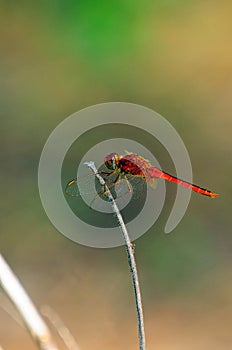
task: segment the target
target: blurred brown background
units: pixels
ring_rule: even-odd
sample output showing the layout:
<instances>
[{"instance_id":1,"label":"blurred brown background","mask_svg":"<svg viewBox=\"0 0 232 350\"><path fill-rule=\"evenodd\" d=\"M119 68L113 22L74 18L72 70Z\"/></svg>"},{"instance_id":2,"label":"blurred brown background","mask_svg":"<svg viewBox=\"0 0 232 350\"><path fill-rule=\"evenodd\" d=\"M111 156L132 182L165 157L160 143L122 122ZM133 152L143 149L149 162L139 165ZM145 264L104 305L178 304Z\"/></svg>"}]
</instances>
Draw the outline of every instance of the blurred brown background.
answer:
<instances>
[{"instance_id":1,"label":"blurred brown background","mask_svg":"<svg viewBox=\"0 0 232 350\"><path fill-rule=\"evenodd\" d=\"M150 107L168 119L180 134L189 152L193 168L194 182L221 194L214 200L193 194L188 210L182 221L170 236L164 236L163 229L169 213L170 202L154 227L136 242L136 255L142 289L147 340L147 349L172 350L213 349L228 350L232 345L231 218L231 129L232 51L231 42L232 24L231 20L232 6L231 1L183 1L179 0L131 1L49 1L31 2L1 1L0 23L1 49L0 53L1 125L1 230L0 239L1 251L10 264L37 305L48 304L59 313L78 341L82 349L138 349L136 318L132 287L124 248L108 249L92 249L73 243L57 232L47 217L40 202L37 183L37 171L39 159L44 143L51 132L65 117L82 108L101 102L122 101L135 103ZM30 338L4 311L0 310L0 344L6 349L36 349Z\"/></svg>"}]
</instances>

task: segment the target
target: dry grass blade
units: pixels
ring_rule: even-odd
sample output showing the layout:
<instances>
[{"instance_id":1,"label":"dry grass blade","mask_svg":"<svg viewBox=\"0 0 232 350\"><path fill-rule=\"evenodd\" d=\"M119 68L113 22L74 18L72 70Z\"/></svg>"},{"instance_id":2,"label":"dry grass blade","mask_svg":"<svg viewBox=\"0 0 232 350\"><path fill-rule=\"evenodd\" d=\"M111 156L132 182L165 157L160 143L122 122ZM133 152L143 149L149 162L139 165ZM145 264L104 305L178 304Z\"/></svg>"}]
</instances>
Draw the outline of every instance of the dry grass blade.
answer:
<instances>
[{"instance_id":1,"label":"dry grass blade","mask_svg":"<svg viewBox=\"0 0 232 350\"><path fill-rule=\"evenodd\" d=\"M37 345L41 350L58 350L57 346L53 342L51 338L50 333L46 325L37 310L19 281L1 254L0 256L0 284L7 295L13 303L20 314L27 328L33 339Z\"/></svg>"},{"instance_id":2,"label":"dry grass blade","mask_svg":"<svg viewBox=\"0 0 232 350\"><path fill-rule=\"evenodd\" d=\"M69 330L65 325L58 315L50 306L46 305L45 305L41 307L41 312L50 322L61 338L66 346L68 350L80 350L80 348L76 342L76 341L73 336Z\"/></svg>"}]
</instances>

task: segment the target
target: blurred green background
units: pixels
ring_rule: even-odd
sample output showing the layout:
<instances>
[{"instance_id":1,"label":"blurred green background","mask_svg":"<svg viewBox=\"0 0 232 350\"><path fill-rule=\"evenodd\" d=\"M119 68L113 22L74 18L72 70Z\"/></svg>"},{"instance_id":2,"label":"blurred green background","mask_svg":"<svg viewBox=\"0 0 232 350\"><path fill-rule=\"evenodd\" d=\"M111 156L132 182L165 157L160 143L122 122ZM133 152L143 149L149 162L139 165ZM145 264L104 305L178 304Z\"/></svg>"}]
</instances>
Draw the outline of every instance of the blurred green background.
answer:
<instances>
[{"instance_id":1,"label":"blurred green background","mask_svg":"<svg viewBox=\"0 0 232 350\"><path fill-rule=\"evenodd\" d=\"M186 215L172 234L165 237L163 230L170 210L175 189L169 185L170 197L157 224L136 242L136 256L142 288L148 349L199 349L230 349L232 342L231 324L232 320L231 239L231 166L232 49L231 42L232 24L231 19L232 5L231 1L183 1L179 0L131 1L49 1L31 2L1 1L0 22L1 49L0 54L1 144L1 251L10 264L37 305L48 304L59 313L78 341L82 349L138 349L136 321L133 293L124 247L113 249L93 249L78 245L65 238L52 226L41 205L37 184L37 168L43 146L51 131L66 117L77 110L98 103L113 101L122 101L140 104L153 109L167 118L180 134L190 154L195 182L220 194L215 200L193 194ZM0 309L0 344L6 349L36 349L27 333L14 322L4 311ZM7 300L3 297L2 303L7 305Z\"/></svg>"}]
</instances>

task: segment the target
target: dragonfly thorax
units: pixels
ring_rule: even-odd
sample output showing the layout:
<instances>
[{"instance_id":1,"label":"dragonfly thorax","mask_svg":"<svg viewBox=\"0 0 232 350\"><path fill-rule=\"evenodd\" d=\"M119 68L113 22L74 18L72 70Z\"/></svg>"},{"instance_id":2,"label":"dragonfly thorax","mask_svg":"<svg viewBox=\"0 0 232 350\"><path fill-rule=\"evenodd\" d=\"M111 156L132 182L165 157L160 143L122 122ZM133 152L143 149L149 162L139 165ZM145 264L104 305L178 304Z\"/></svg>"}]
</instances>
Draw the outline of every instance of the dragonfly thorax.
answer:
<instances>
[{"instance_id":1,"label":"dragonfly thorax","mask_svg":"<svg viewBox=\"0 0 232 350\"><path fill-rule=\"evenodd\" d=\"M112 153L108 155L104 158L104 163L107 168L111 170L115 170L118 166L119 162L120 159L118 154L114 153Z\"/></svg>"}]
</instances>

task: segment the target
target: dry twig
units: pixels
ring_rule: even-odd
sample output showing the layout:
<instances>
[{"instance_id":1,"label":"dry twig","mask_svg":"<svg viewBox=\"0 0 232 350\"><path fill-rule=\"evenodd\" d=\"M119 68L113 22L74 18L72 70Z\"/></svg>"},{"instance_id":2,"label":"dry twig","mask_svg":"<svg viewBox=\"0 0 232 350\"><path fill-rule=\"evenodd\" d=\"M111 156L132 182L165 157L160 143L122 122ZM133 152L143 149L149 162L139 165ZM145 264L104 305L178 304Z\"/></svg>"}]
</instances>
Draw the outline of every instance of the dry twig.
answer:
<instances>
[{"instance_id":1,"label":"dry twig","mask_svg":"<svg viewBox=\"0 0 232 350\"><path fill-rule=\"evenodd\" d=\"M113 211L116 215L120 226L122 231L127 253L130 270L132 274L132 278L135 296L137 316L138 320L138 328L139 340L140 350L145 350L145 337L144 322L142 304L140 288L139 283L138 274L135 260L133 246L130 240L130 238L126 227L121 214L113 197L109 189L104 180L98 172L94 162L90 161L91 162L85 162L85 165L92 169L92 170L102 186L104 186L105 191L104 194L106 194L111 202Z\"/></svg>"}]
</instances>

